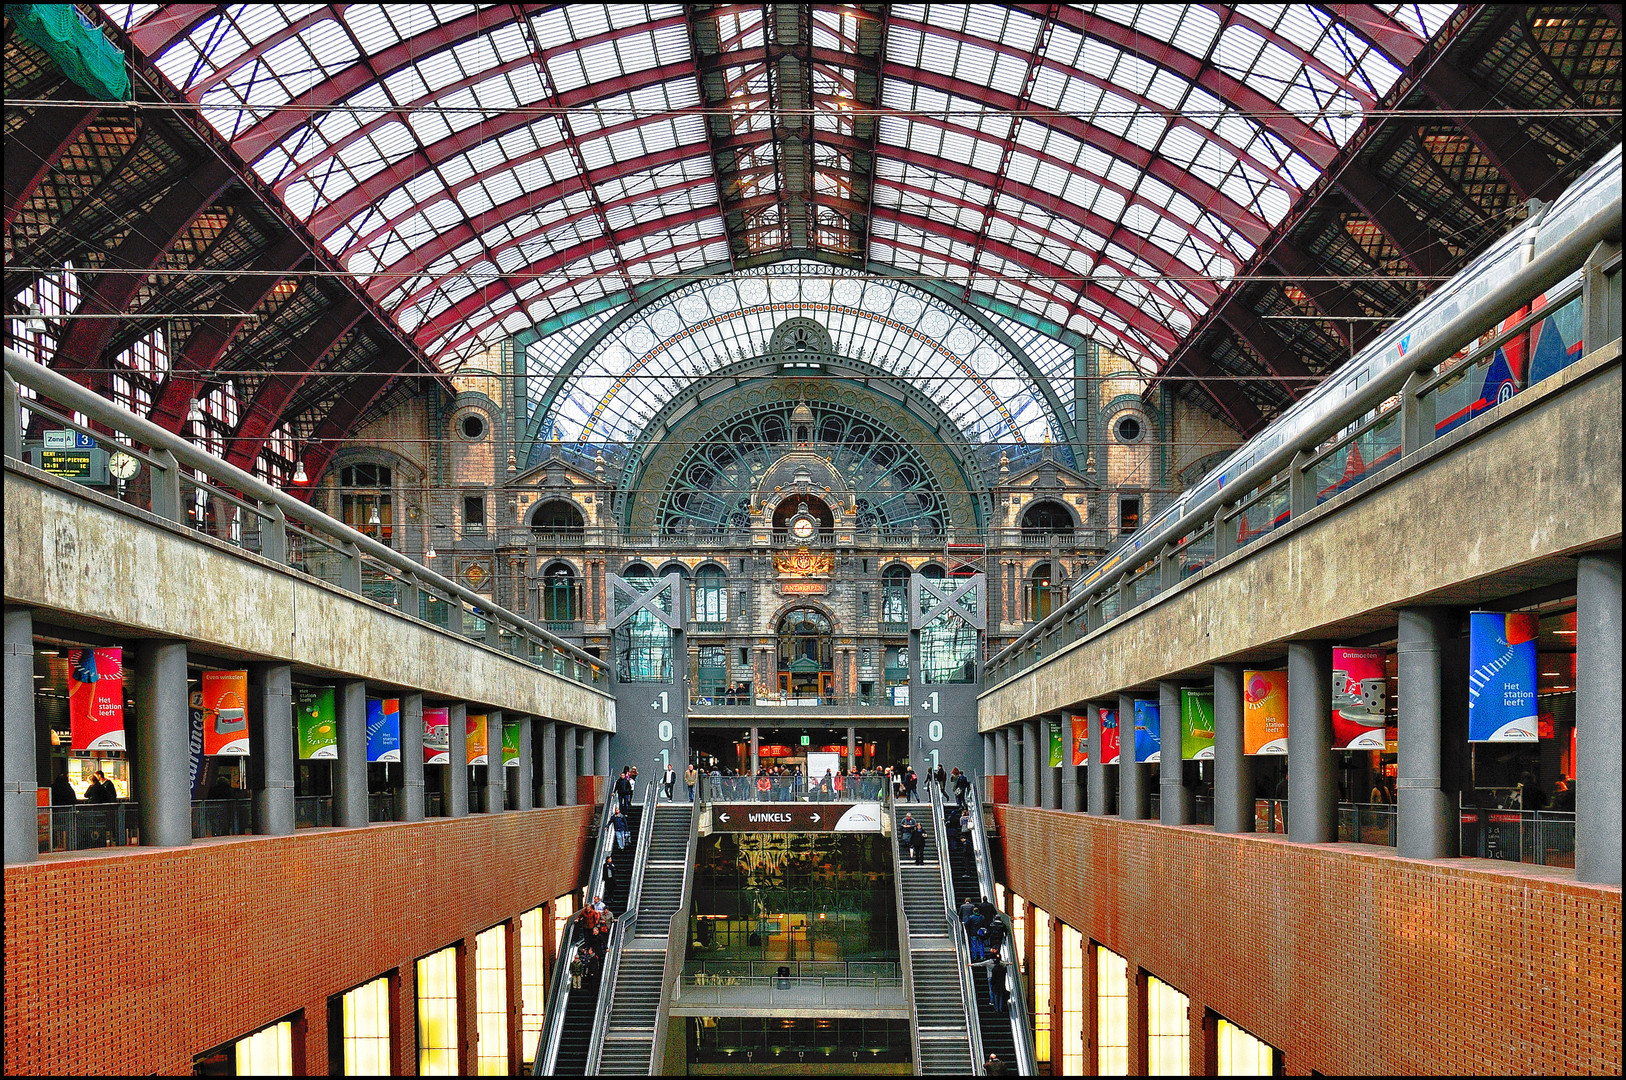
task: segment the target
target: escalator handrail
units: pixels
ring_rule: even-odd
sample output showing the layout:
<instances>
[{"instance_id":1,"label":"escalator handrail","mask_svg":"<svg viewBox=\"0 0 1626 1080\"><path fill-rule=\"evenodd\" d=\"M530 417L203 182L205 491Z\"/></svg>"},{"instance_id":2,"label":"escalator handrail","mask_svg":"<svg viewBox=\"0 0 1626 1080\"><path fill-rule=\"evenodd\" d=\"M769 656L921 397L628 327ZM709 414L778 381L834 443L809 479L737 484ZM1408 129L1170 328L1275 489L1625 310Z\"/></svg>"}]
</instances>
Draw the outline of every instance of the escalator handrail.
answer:
<instances>
[{"instance_id":1,"label":"escalator handrail","mask_svg":"<svg viewBox=\"0 0 1626 1080\"><path fill-rule=\"evenodd\" d=\"M698 836L699 805L691 804L689 835L684 862L685 866L680 905L669 921L662 988L656 1016L651 1056L650 1075L663 1075L669 1072L665 1058L668 1028L675 990L682 977L687 957L688 931L692 909Z\"/></svg>"},{"instance_id":2,"label":"escalator handrail","mask_svg":"<svg viewBox=\"0 0 1626 1080\"><path fill-rule=\"evenodd\" d=\"M918 1015L915 1005L912 972L912 954L909 940L910 936L902 889L902 857L895 817L896 807L891 783L883 783L885 819L891 826L889 836L894 862L893 876L899 941L900 972L902 976L905 1001L909 1007L912 1057L918 1071L921 1058Z\"/></svg>"},{"instance_id":3,"label":"escalator handrail","mask_svg":"<svg viewBox=\"0 0 1626 1080\"><path fill-rule=\"evenodd\" d=\"M977 1009L975 985L971 975L969 950L962 927L959 922L954 901L953 879L950 853L945 843L947 831L943 823L942 793L935 782L928 780L931 810L938 853L945 919L948 934L954 945L963 1008L967 1021L973 1075L984 1075L985 1056L982 1049L981 1028Z\"/></svg>"},{"instance_id":4,"label":"escalator handrail","mask_svg":"<svg viewBox=\"0 0 1626 1080\"><path fill-rule=\"evenodd\" d=\"M1005 923L1006 933L1002 950L1008 950L1007 971L1007 1006L1018 1058L1014 1065L1019 1075L1037 1075L1037 1060L1033 1032L1028 1022L1024 979L1016 948L1015 927L1009 915L996 909L997 916ZM981 776L974 773L969 795L974 825L973 839L979 886L991 903L995 896L991 857L987 846L986 825L982 811L980 790Z\"/></svg>"},{"instance_id":5,"label":"escalator handrail","mask_svg":"<svg viewBox=\"0 0 1626 1080\"><path fill-rule=\"evenodd\" d=\"M579 944L578 933L586 911L585 906L570 914L564 926L549 988L543 1028L538 1037L538 1050L533 1060L532 1075L551 1075L555 1067L568 992L568 970ZM608 789L600 814L598 835L594 850L594 860L589 870L587 886L589 899L600 894L602 887L602 868L608 846L612 841L610 823L614 794L612 785L607 785Z\"/></svg>"},{"instance_id":6,"label":"escalator handrail","mask_svg":"<svg viewBox=\"0 0 1626 1080\"><path fill-rule=\"evenodd\" d=\"M627 901L627 910L614 920L607 944L595 1013L595 1022L585 1071L589 1076L598 1074L624 942L636 931L639 901L653 832L654 807L658 785L652 778L647 787L635 851L635 858Z\"/></svg>"}]
</instances>

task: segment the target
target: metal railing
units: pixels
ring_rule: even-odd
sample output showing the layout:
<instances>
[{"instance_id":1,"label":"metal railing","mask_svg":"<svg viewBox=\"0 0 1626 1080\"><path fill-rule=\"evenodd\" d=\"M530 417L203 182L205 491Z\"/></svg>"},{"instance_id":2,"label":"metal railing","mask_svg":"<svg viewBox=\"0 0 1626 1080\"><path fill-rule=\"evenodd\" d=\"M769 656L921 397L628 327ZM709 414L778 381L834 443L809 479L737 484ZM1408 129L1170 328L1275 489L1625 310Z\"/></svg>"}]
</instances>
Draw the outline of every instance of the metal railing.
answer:
<instances>
[{"instance_id":1,"label":"metal railing","mask_svg":"<svg viewBox=\"0 0 1626 1080\"><path fill-rule=\"evenodd\" d=\"M1575 814L1570 811L1531 811L1495 808L1465 808L1460 815L1460 852L1464 856L1573 868L1575 855Z\"/></svg>"},{"instance_id":2,"label":"metal railing","mask_svg":"<svg viewBox=\"0 0 1626 1080\"><path fill-rule=\"evenodd\" d=\"M205 838L252 834L252 804L246 796L238 798L193 801L191 805L192 838Z\"/></svg>"},{"instance_id":3,"label":"metal railing","mask_svg":"<svg viewBox=\"0 0 1626 1080\"><path fill-rule=\"evenodd\" d=\"M847 776L842 791L825 800L817 789L809 790L805 778L788 776L713 776L702 772L699 778L699 793L703 807L717 801L740 802L816 802L849 803L855 801L876 801L888 793L889 785L884 775ZM759 786L763 779L770 781L765 787Z\"/></svg>"},{"instance_id":4,"label":"metal railing","mask_svg":"<svg viewBox=\"0 0 1626 1080\"><path fill-rule=\"evenodd\" d=\"M569 967L580 947L586 906L568 916L559 937L559 945L549 986L542 1030L538 1034L537 1049L533 1058L532 1075L552 1075L556 1070L559 1045L570 990ZM616 801L612 776L607 776L604 798L596 824L596 839L589 869L586 895L590 899L603 893L602 867L613 843L613 829L610 823Z\"/></svg>"},{"instance_id":5,"label":"metal railing","mask_svg":"<svg viewBox=\"0 0 1626 1080\"><path fill-rule=\"evenodd\" d=\"M295 805L295 828L328 827L333 826L332 795L319 795L317 796L297 796L294 801Z\"/></svg>"},{"instance_id":6,"label":"metal railing","mask_svg":"<svg viewBox=\"0 0 1626 1080\"><path fill-rule=\"evenodd\" d=\"M1026 1016L1026 998L1021 965L1017 951L1014 924L1006 913L997 911L997 917L1004 921L1006 931L1002 948L1007 970L1007 1007L1017 1050L1015 1067L1020 1075L1036 1075L1037 1066L1036 1048L1033 1031ZM980 774L973 774L968 799L974 824L971 839L982 897L992 902L996 892L981 795L982 781Z\"/></svg>"},{"instance_id":7,"label":"metal railing","mask_svg":"<svg viewBox=\"0 0 1626 1080\"><path fill-rule=\"evenodd\" d=\"M719 976L691 975L685 971L678 1001L685 1008L701 1005L759 1008L823 1006L828 1007L903 1007L905 1003L903 978L895 975L889 979L799 975Z\"/></svg>"},{"instance_id":8,"label":"metal railing","mask_svg":"<svg viewBox=\"0 0 1626 1080\"><path fill-rule=\"evenodd\" d=\"M38 830L38 849L41 853L83 850L114 846L128 846L140 843L141 807L137 801L118 801L113 803L41 806L37 808Z\"/></svg>"},{"instance_id":9,"label":"metal railing","mask_svg":"<svg viewBox=\"0 0 1626 1080\"><path fill-rule=\"evenodd\" d=\"M905 999L911 1015L910 1029L911 1059L918 1069L921 1059L918 1014L914 1001L914 990L912 978L912 952L909 929L902 888L903 862L900 838L892 820L894 801L892 789L887 785L882 808L882 818L889 841L893 862L894 899L899 945L899 963L903 978Z\"/></svg>"},{"instance_id":10,"label":"metal railing","mask_svg":"<svg viewBox=\"0 0 1626 1080\"><path fill-rule=\"evenodd\" d=\"M652 781L647 785L626 909L613 923L606 946L595 1012L596 1022L589 1046L586 1072L589 1076L598 1074L621 959L627 940L636 934L640 898L653 834L658 785Z\"/></svg>"},{"instance_id":11,"label":"metal railing","mask_svg":"<svg viewBox=\"0 0 1626 1080\"><path fill-rule=\"evenodd\" d=\"M664 1075L672 1071L665 1055L668 1040L665 1036L669 1026L671 1010L681 993L680 980L666 977L669 973L680 970L685 966L690 937L689 932L694 901L696 856L699 836L700 806L691 804L689 833L685 851L682 901L668 922L662 989L656 1017L656 1036L653 1043L649 1075Z\"/></svg>"},{"instance_id":12,"label":"metal railing","mask_svg":"<svg viewBox=\"0 0 1626 1080\"><path fill-rule=\"evenodd\" d=\"M1433 396L1456 378L1495 357L1497 350L1573 301L1582 303L1583 354L1606 346L1608 295L1594 295L1594 280L1604 283L1596 291L1619 297L1621 200L1615 151L1613 194L1581 221L1568 212L1569 226L1523 265L1505 269L1516 245L1538 245L1543 236L1520 227L1327 380L1323 396L1312 394L1259 435L1193 491L1115 547L1056 610L993 656L987 666L990 687L1084 636L1310 509L1348 484L1339 479L1326 483L1362 439L1379 456L1359 472L1362 479L1381 473L1438 437ZM1578 271L1578 278L1546 298L1546 305L1497 330L1499 324ZM1505 277L1455 297L1450 284L1505 271ZM1341 388L1345 396L1334 402L1329 395Z\"/></svg>"},{"instance_id":13,"label":"metal railing","mask_svg":"<svg viewBox=\"0 0 1626 1080\"><path fill-rule=\"evenodd\" d=\"M401 613L439 626L586 685L602 689L609 681L605 664L529 619L518 615L295 497L13 350L4 349L4 454L23 459L20 386L30 387L39 397L26 402L27 409L63 427L89 436L107 450L128 454L147 467L145 477L108 487L116 498L165 520L238 547L352 592L392 605ZM241 515L240 540L234 540L232 525L208 530L206 507L212 503ZM472 631L465 626L465 610L478 618ZM72 417L73 411L84 415L83 424Z\"/></svg>"}]
</instances>

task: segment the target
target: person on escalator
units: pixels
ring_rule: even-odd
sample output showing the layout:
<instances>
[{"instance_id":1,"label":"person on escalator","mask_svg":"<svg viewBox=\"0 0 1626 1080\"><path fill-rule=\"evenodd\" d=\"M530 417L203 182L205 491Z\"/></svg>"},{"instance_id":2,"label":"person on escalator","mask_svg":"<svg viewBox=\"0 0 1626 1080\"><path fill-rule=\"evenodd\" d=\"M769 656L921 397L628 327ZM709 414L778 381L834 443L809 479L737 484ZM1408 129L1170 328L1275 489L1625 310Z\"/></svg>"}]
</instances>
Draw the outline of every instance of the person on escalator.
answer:
<instances>
[{"instance_id":1,"label":"person on escalator","mask_svg":"<svg viewBox=\"0 0 1626 1080\"><path fill-rule=\"evenodd\" d=\"M957 805L963 808L967 806L968 795L970 787L970 782L967 776L955 767L952 777L952 785Z\"/></svg>"},{"instance_id":2,"label":"person on escalator","mask_svg":"<svg viewBox=\"0 0 1626 1080\"><path fill-rule=\"evenodd\" d=\"M624 849L630 838L630 827L623 809L618 809L612 818L612 826L614 830L617 849Z\"/></svg>"},{"instance_id":3,"label":"person on escalator","mask_svg":"<svg viewBox=\"0 0 1626 1080\"><path fill-rule=\"evenodd\" d=\"M971 814L969 808L963 808L960 813L958 825L959 839L962 852L968 849L973 827Z\"/></svg>"},{"instance_id":4,"label":"person on escalator","mask_svg":"<svg viewBox=\"0 0 1626 1080\"><path fill-rule=\"evenodd\" d=\"M1000 1076L1009 1074L1008 1065L994 1053L990 1052L984 1067L984 1074L990 1076Z\"/></svg>"},{"instance_id":5,"label":"person on escalator","mask_svg":"<svg viewBox=\"0 0 1626 1080\"><path fill-rule=\"evenodd\" d=\"M616 781L614 789L617 797L620 813L625 814L629 809L633 794L633 789L628 768L624 767L620 776Z\"/></svg>"},{"instance_id":6,"label":"person on escalator","mask_svg":"<svg viewBox=\"0 0 1626 1080\"><path fill-rule=\"evenodd\" d=\"M581 990L582 982L588 966L583 954L588 950L584 947L577 952L569 967L571 990Z\"/></svg>"},{"instance_id":7,"label":"person on escalator","mask_svg":"<svg viewBox=\"0 0 1626 1080\"><path fill-rule=\"evenodd\" d=\"M613 856L607 855L602 867L603 888L608 892L612 889L615 876L615 868L613 862Z\"/></svg>"},{"instance_id":8,"label":"person on escalator","mask_svg":"<svg viewBox=\"0 0 1626 1080\"><path fill-rule=\"evenodd\" d=\"M996 1014L1005 1016L1009 997L1007 978L1008 969L998 956L994 955L971 966L988 967L989 995L989 1004Z\"/></svg>"},{"instance_id":9,"label":"person on escalator","mask_svg":"<svg viewBox=\"0 0 1626 1080\"><path fill-rule=\"evenodd\" d=\"M1005 935L1005 921L996 915L992 920L988 921L985 927L986 933L986 947L989 955L998 957Z\"/></svg>"}]
</instances>

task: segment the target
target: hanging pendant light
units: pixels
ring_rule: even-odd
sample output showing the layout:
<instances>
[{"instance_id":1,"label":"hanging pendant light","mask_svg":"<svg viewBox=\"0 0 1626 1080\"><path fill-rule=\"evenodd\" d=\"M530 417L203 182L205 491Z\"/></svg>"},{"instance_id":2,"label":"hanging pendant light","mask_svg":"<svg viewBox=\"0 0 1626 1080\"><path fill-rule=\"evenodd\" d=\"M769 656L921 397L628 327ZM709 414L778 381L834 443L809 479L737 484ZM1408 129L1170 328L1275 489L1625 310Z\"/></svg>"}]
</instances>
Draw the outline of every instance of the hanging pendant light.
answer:
<instances>
[{"instance_id":1,"label":"hanging pendant light","mask_svg":"<svg viewBox=\"0 0 1626 1080\"><path fill-rule=\"evenodd\" d=\"M426 562L434 560L437 556L437 553L432 544L426 550L424 554L424 558Z\"/></svg>"},{"instance_id":2,"label":"hanging pendant light","mask_svg":"<svg viewBox=\"0 0 1626 1080\"><path fill-rule=\"evenodd\" d=\"M296 462L292 479L294 483L303 484L308 482L308 478L303 463L302 458Z\"/></svg>"},{"instance_id":3,"label":"hanging pendant light","mask_svg":"<svg viewBox=\"0 0 1626 1080\"><path fill-rule=\"evenodd\" d=\"M381 525L381 521L378 504L374 503L370 505L370 511L368 521L368 525Z\"/></svg>"},{"instance_id":4,"label":"hanging pendant light","mask_svg":"<svg viewBox=\"0 0 1626 1080\"><path fill-rule=\"evenodd\" d=\"M37 304L30 304L27 309L23 330L27 334L39 336L48 332L48 327L41 310Z\"/></svg>"}]
</instances>

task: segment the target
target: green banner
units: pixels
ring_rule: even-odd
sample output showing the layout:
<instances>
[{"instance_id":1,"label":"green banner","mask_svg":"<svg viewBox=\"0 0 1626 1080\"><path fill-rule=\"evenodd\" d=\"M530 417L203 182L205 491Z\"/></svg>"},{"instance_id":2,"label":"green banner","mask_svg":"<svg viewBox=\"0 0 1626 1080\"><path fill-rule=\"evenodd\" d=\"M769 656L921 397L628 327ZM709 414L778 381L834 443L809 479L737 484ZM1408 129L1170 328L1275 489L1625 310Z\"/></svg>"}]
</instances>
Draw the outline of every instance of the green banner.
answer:
<instances>
[{"instance_id":1,"label":"green banner","mask_svg":"<svg viewBox=\"0 0 1626 1080\"><path fill-rule=\"evenodd\" d=\"M505 721L502 726L502 764L506 767L518 767L520 759L520 725L518 721Z\"/></svg>"},{"instance_id":2,"label":"green banner","mask_svg":"<svg viewBox=\"0 0 1626 1080\"><path fill-rule=\"evenodd\" d=\"M1053 723L1049 725L1050 732L1049 763L1050 767L1060 767L1064 760L1065 739L1061 723Z\"/></svg>"},{"instance_id":3,"label":"green banner","mask_svg":"<svg viewBox=\"0 0 1626 1080\"><path fill-rule=\"evenodd\" d=\"M295 716L298 740L298 757L303 760L337 760L337 735L335 693L333 687L294 687Z\"/></svg>"},{"instance_id":4,"label":"green banner","mask_svg":"<svg viewBox=\"0 0 1626 1080\"><path fill-rule=\"evenodd\" d=\"M1214 756L1214 695L1209 691L1190 689L1181 689L1182 756L1183 760L1211 760Z\"/></svg>"}]
</instances>

